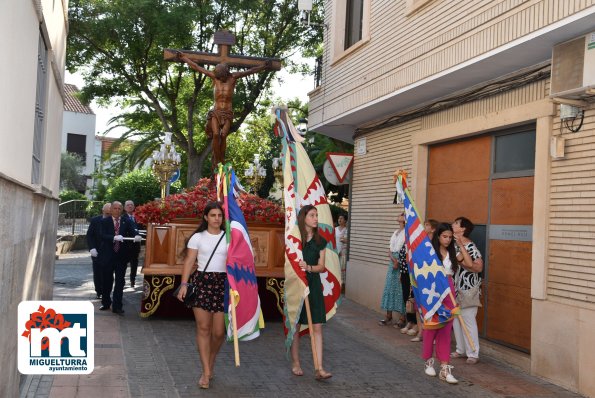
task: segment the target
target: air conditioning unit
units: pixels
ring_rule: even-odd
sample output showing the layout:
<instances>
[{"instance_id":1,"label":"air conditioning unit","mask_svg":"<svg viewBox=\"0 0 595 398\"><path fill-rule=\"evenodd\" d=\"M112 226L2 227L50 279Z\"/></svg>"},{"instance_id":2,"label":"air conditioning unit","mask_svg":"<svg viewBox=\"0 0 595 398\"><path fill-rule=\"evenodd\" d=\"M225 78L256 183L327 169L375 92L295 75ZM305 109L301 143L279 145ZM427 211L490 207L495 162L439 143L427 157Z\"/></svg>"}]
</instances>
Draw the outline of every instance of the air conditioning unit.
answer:
<instances>
[{"instance_id":1,"label":"air conditioning unit","mask_svg":"<svg viewBox=\"0 0 595 398\"><path fill-rule=\"evenodd\" d=\"M552 53L550 96L562 98L580 100L595 95L595 31L586 35L554 46Z\"/></svg>"}]
</instances>

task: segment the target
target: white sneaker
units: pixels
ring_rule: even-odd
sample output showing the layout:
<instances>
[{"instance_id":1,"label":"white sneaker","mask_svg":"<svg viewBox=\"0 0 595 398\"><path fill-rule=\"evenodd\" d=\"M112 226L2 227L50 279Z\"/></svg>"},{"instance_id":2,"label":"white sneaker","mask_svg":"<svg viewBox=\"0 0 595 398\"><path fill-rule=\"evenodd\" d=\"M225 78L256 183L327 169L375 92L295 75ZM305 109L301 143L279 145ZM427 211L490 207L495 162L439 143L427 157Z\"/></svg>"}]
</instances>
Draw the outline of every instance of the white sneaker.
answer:
<instances>
[{"instance_id":1,"label":"white sneaker","mask_svg":"<svg viewBox=\"0 0 595 398\"><path fill-rule=\"evenodd\" d=\"M450 384L457 384L458 380L452 375L451 371L453 367L452 365L441 365L441 368L439 376L440 380L443 380Z\"/></svg>"},{"instance_id":2,"label":"white sneaker","mask_svg":"<svg viewBox=\"0 0 595 398\"><path fill-rule=\"evenodd\" d=\"M425 374L432 377L436 376L436 372L433 366L434 364L434 360L432 357L425 362Z\"/></svg>"}]
</instances>

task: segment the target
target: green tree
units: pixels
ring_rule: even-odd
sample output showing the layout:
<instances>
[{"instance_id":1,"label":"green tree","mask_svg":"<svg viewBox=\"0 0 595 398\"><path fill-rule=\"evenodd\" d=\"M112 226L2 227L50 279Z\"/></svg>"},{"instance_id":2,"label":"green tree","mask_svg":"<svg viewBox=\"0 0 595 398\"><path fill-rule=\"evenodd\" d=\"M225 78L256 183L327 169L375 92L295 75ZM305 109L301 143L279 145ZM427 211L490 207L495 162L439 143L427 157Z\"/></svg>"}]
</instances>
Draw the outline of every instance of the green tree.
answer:
<instances>
[{"instance_id":1,"label":"green tree","mask_svg":"<svg viewBox=\"0 0 595 398\"><path fill-rule=\"evenodd\" d=\"M281 58L290 69L301 67L290 63L288 57L299 50L311 53L322 40L322 29L300 26L295 0L229 0L214 2L190 0L71 0L69 10L68 71L80 70L86 82L81 94L84 100L97 99L100 104L116 103L128 111L113 119L114 126L123 126L128 129L120 141L133 137L139 138L127 159L133 165L149 157L152 151L158 148L163 131L172 131L175 147L183 153L187 163L186 178L188 186L193 186L209 167L207 157L211 151L211 144L204 133L206 114L212 103L212 89L210 79L193 71L186 64L171 64L163 61L163 48L174 48L213 52L214 48L212 40L215 31L226 28L236 35L236 45L231 49L234 54ZM260 97L268 91L274 72L267 71L237 81L233 104L235 117L230 131L236 132L250 113L257 108ZM320 9L321 0L316 0L316 10Z\"/></svg>"},{"instance_id":2,"label":"green tree","mask_svg":"<svg viewBox=\"0 0 595 398\"><path fill-rule=\"evenodd\" d=\"M133 171L115 179L108 188L105 198L107 202L119 201L123 203L127 200L131 200L137 205L143 204L156 198L160 197L160 184L158 180L150 170L146 169L138 169ZM171 194L179 191L179 185L174 184L170 189Z\"/></svg>"},{"instance_id":3,"label":"green tree","mask_svg":"<svg viewBox=\"0 0 595 398\"><path fill-rule=\"evenodd\" d=\"M61 154L60 173L60 186L61 190L69 190L79 192L84 192L86 188L86 176L82 175L84 167L82 160L78 155L65 152Z\"/></svg>"},{"instance_id":4,"label":"green tree","mask_svg":"<svg viewBox=\"0 0 595 398\"><path fill-rule=\"evenodd\" d=\"M83 194L79 192L72 190L64 190L59 193L59 197L60 203L63 203L72 200L87 200L87 197Z\"/></svg>"}]
</instances>

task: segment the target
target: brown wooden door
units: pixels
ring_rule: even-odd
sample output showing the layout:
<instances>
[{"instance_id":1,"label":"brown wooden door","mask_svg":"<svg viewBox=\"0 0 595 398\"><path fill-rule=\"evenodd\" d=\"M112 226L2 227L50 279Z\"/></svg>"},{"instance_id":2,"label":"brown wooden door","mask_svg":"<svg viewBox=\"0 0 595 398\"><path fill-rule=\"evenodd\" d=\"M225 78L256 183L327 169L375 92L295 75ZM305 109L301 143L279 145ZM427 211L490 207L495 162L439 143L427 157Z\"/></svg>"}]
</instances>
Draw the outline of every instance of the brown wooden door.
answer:
<instances>
[{"instance_id":1,"label":"brown wooden door","mask_svg":"<svg viewBox=\"0 0 595 398\"><path fill-rule=\"evenodd\" d=\"M486 283L487 308L486 337L498 341L529 351L531 330L531 299L530 295L531 279L531 263L532 243L528 237L519 236L523 231L522 226L532 226L534 177L530 177L496 179L492 180L490 219L491 230L489 245L489 268Z\"/></svg>"},{"instance_id":2,"label":"brown wooden door","mask_svg":"<svg viewBox=\"0 0 595 398\"><path fill-rule=\"evenodd\" d=\"M531 234L523 235L532 226L533 198L533 176L500 178L492 173L494 135L485 135L429 147L427 217L443 222L452 222L456 217L465 216L475 224L478 231L485 231L481 240L486 244L480 247L485 264L482 291L482 305L477 316L480 336L526 351L530 349L531 315L530 287L531 283Z\"/></svg>"},{"instance_id":3,"label":"brown wooden door","mask_svg":"<svg viewBox=\"0 0 595 398\"><path fill-rule=\"evenodd\" d=\"M429 147L427 218L443 222L452 223L456 217L464 216L470 219L475 225L488 224L490 164L492 138L487 135L474 138ZM477 317L480 336L485 336L483 328L484 321L485 293L481 298L484 307L479 308ZM481 255L485 257L485 252Z\"/></svg>"}]
</instances>

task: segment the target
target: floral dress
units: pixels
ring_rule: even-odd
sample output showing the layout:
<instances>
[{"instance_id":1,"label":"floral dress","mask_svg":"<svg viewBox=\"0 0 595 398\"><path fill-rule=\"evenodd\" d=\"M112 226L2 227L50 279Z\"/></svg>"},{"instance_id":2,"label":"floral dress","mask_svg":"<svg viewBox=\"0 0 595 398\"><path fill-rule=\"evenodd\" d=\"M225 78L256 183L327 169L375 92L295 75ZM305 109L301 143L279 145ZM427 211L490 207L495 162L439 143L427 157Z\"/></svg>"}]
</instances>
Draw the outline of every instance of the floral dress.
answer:
<instances>
[{"instance_id":1,"label":"floral dress","mask_svg":"<svg viewBox=\"0 0 595 398\"><path fill-rule=\"evenodd\" d=\"M388 311L395 311L404 314L405 310L405 305L403 299L399 266L397 269L393 269L393 265L392 261L389 261L385 284L381 300L381 308ZM399 256L399 252L391 252L392 257L398 260Z\"/></svg>"}]
</instances>

